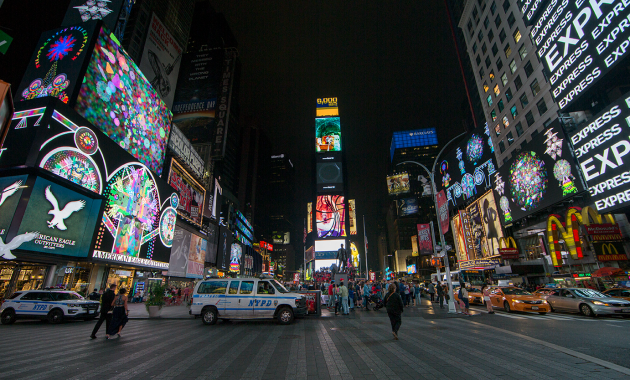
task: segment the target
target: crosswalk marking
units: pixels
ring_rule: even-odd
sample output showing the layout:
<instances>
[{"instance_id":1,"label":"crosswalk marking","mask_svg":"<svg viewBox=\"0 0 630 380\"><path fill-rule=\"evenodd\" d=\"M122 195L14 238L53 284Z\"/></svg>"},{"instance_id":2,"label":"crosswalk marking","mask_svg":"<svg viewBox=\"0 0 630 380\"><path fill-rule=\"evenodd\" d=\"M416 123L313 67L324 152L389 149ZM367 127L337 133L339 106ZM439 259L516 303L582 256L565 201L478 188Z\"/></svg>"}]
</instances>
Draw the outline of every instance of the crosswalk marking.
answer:
<instances>
[{"instance_id":1,"label":"crosswalk marking","mask_svg":"<svg viewBox=\"0 0 630 380\"><path fill-rule=\"evenodd\" d=\"M564 315L552 314L541 315L519 314L509 314L505 312L495 310L494 315L510 318L517 319L525 319L548 320L557 320L566 321L570 320L574 321L595 322L599 321L604 322L625 323L630 321L625 319L621 320L617 319L603 318L602 319L590 318L579 316ZM488 314L488 310L483 310L471 309L480 313Z\"/></svg>"}]
</instances>

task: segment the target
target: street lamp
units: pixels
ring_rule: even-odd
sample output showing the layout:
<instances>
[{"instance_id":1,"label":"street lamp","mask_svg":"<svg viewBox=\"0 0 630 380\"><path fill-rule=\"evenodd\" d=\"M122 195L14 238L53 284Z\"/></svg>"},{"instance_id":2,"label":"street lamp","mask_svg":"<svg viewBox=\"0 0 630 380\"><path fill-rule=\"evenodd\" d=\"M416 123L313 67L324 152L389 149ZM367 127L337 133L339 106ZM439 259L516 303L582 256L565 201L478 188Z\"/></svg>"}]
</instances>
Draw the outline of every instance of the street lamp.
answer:
<instances>
[{"instance_id":1,"label":"street lamp","mask_svg":"<svg viewBox=\"0 0 630 380\"><path fill-rule=\"evenodd\" d=\"M450 143L467 134L467 132L463 132L445 144L436 157L430 172L425 165L415 161L405 161L398 164L396 166L407 163L416 164L423 168L427 173L429 175L432 186L436 217L438 214L437 193L437 189L435 181L435 176L434 174L436 165L440 156L444 150ZM450 263L448 259L443 231L438 218L438 226L440 235L442 250L443 253L446 257L445 267L448 286L449 298L448 303L449 313L456 313L453 294L453 286L450 271Z\"/></svg>"}]
</instances>

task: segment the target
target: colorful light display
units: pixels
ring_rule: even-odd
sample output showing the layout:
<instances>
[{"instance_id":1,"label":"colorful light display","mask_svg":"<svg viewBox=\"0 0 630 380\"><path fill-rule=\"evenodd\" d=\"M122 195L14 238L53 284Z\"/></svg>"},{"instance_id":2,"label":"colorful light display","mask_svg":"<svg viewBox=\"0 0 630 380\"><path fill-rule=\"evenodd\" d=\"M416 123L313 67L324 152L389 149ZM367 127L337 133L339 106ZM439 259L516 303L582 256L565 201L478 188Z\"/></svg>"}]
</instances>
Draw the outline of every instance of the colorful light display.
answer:
<instances>
[{"instance_id":1,"label":"colorful light display","mask_svg":"<svg viewBox=\"0 0 630 380\"><path fill-rule=\"evenodd\" d=\"M574 181L575 177L571 174L571 166L567 160L561 159L556 162L553 169L554 176L559 182L563 190L563 196L566 196L570 194L577 193L577 189L573 181Z\"/></svg>"},{"instance_id":2,"label":"colorful light display","mask_svg":"<svg viewBox=\"0 0 630 380\"><path fill-rule=\"evenodd\" d=\"M94 192L100 194L102 190L102 181L101 176L96 164L92 158L73 148L59 148L51 152L42 160L41 167L61 177L69 180Z\"/></svg>"},{"instance_id":3,"label":"colorful light display","mask_svg":"<svg viewBox=\"0 0 630 380\"><path fill-rule=\"evenodd\" d=\"M510 169L510 175L509 179L511 187L510 193L512 200L518 204L522 210L527 211L537 208L540 202L543 198L547 189L547 172L544 161L538 158L536 152L530 151L520 153L516 158Z\"/></svg>"},{"instance_id":4,"label":"colorful light display","mask_svg":"<svg viewBox=\"0 0 630 380\"><path fill-rule=\"evenodd\" d=\"M393 175L387 177L387 181L388 193L391 195L406 193L410 192L410 185L409 176L407 172L402 174Z\"/></svg>"},{"instance_id":5,"label":"colorful light display","mask_svg":"<svg viewBox=\"0 0 630 380\"><path fill-rule=\"evenodd\" d=\"M472 134L472 135L468 141L466 148L466 153L468 161L476 165L478 161L482 158L483 154L484 146L484 141L480 136L476 134Z\"/></svg>"},{"instance_id":6,"label":"colorful light display","mask_svg":"<svg viewBox=\"0 0 630 380\"><path fill-rule=\"evenodd\" d=\"M206 192L203 186L196 181L177 161L172 160L168 179L168 183L179 192L179 200L177 208L178 213L186 220L201 227L204 212L203 205L205 201Z\"/></svg>"},{"instance_id":7,"label":"colorful light display","mask_svg":"<svg viewBox=\"0 0 630 380\"><path fill-rule=\"evenodd\" d=\"M317 197L316 212L316 222L318 238L339 237L347 237L345 224L346 212L344 200L344 196L340 195L321 195Z\"/></svg>"},{"instance_id":8,"label":"colorful light display","mask_svg":"<svg viewBox=\"0 0 630 380\"><path fill-rule=\"evenodd\" d=\"M230 271L233 272L239 272L240 270L240 265L242 254L242 248L240 244L234 243L231 245L230 264Z\"/></svg>"},{"instance_id":9,"label":"colorful light display","mask_svg":"<svg viewBox=\"0 0 630 380\"><path fill-rule=\"evenodd\" d=\"M316 137L316 152L324 152L341 151L341 140L340 117L329 117L327 118L317 118L315 127L316 131L315 135Z\"/></svg>"},{"instance_id":10,"label":"colorful light display","mask_svg":"<svg viewBox=\"0 0 630 380\"><path fill-rule=\"evenodd\" d=\"M136 158L157 174L161 174L168 137L170 133L172 115L160 97L133 61L127 54L112 34L103 27L100 32L81 88L77 99L76 110L83 116Z\"/></svg>"}]
</instances>

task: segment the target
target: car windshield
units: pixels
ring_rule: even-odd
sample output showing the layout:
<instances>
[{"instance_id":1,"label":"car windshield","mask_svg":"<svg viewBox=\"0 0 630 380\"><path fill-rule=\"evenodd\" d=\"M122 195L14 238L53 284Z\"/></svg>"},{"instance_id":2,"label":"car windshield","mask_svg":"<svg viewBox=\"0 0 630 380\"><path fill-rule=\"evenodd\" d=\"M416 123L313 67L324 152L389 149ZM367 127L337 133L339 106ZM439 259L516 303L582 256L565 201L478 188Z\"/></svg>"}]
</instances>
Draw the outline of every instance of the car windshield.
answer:
<instances>
[{"instance_id":1,"label":"car windshield","mask_svg":"<svg viewBox=\"0 0 630 380\"><path fill-rule=\"evenodd\" d=\"M55 300L56 301L77 300L81 300L84 298L79 295L79 294L72 292L65 293L57 292L51 292L52 295Z\"/></svg>"},{"instance_id":2,"label":"car windshield","mask_svg":"<svg viewBox=\"0 0 630 380\"><path fill-rule=\"evenodd\" d=\"M277 290L281 293L289 293L289 291L285 288L280 283L275 280L272 281L272 282Z\"/></svg>"},{"instance_id":3,"label":"car windshield","mask_svg":"<svg viewBox=\"0 0 630 380\"><path fill-rule=\"evenodd\" d=\"M515 288L502 288L503 293L507 295L531 295L533 294L529 292L521 289Z\"/></svg>"},{"instance_id":4,"label":"car windshield","mask_svg":"<svg viewBox=\"0 0 630 380\"><path fill-rule=\"evenodd\" d=\"M574 291L577 295L581 297L594 298L606 298L610 297L610 296L591 289L575 289Z\"/></svg>"}]
</instances>

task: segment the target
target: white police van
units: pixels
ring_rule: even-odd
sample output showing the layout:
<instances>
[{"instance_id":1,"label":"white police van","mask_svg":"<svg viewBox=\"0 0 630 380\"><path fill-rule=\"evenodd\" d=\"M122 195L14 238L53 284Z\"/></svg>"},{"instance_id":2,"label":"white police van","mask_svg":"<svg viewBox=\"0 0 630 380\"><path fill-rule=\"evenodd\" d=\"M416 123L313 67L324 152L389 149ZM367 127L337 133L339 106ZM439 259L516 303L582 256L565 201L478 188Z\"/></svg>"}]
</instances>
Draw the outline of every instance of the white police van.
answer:
<instances>
[{"instance_id":1,"label":"white police van","mask_svg":"<svg viewBox=\"0 0 630 380\"><path fill-rule=\"evenodd\" d=\"M47 320L52 323L60 323L65 319L78 319L91 320L95 318L99 315L100 302L96 301L87 300L74 291L48 290L33 290L31 291L19 291L12 294L9 298L5 300L0 308L0 320L2 324L12 324L18 319L38 319Z\"/></svg>"},{"instance_id":2,"label":"white police van","mask_svg":"<svg viewBox=\"0 0 630 380\"><path fill-rule=\"evenodd\" d=\"M194 290L190 314L201 317L204 324L213 325L220 319L226 320L233 319L267 319L276 318L280 324L290 324L296 315L307 315L305 295L290 292L274 279L261 277L260 278L218 278L201 281L197 284Z\"/></svg>"}]
</instances>

